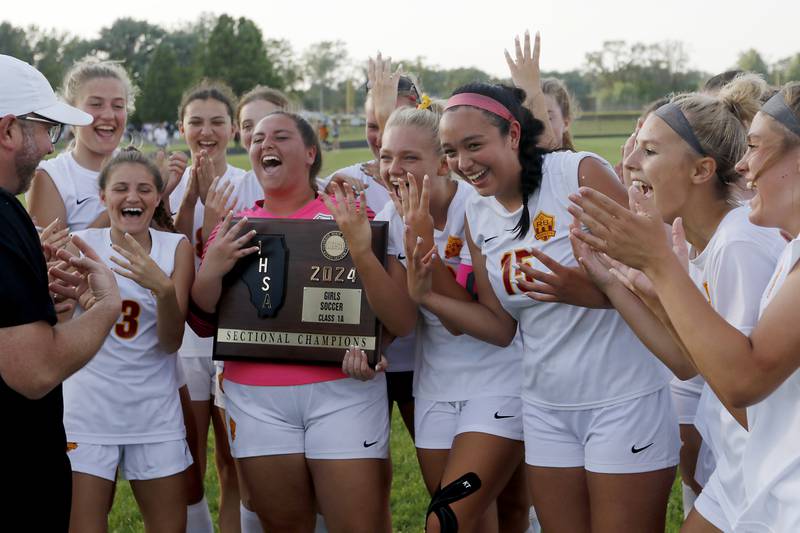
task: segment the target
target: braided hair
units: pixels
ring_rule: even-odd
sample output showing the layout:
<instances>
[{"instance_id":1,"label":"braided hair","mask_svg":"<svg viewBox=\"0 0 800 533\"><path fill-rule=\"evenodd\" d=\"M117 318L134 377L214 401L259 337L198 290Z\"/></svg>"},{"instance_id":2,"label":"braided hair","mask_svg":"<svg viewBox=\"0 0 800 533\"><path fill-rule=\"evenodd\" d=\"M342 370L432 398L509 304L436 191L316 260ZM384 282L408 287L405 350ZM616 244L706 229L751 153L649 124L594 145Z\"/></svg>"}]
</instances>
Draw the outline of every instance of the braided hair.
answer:
<instances>
[{"instance_id":1,"label":"braided hair","mask_svg":"<svg viewBox=\"0 0 800 533\"><path fill-rule=\"evenodd\" d=\"M482 95L493 99L505 106L520 124L521 129L518 156L521 167L520 186L523 207L521 216L513 230L518 239L523 239L530 229L531 221L528 205L529 198L540 186L542 178L542 168L543 156L547 151L537 146L538 138L544 130L544 126L542 122L535 118L529 110L523 106L526 96L525 92L521 89L498 84L478 83L470 83L460 87L454 91L453 95L464 93L473 93ZM489 121L498 128L502 136L508 135L511 123L498 115L481 109Z\"/></svg>"}]
</instances>

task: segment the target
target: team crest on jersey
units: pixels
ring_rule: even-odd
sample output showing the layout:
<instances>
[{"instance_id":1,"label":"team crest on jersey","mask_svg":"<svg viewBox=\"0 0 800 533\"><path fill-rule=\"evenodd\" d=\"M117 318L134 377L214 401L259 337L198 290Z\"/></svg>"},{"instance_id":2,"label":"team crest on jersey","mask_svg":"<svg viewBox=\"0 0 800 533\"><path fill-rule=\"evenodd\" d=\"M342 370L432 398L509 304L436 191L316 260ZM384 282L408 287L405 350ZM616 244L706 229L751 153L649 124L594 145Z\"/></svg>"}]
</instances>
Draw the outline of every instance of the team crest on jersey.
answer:
<instances>
[{"instance_id":1,"label":"team crest on jersey","mask_svg":"<svg viewBox=\"0 0 800 533\"><path fill-rule=\"evenodd\" d=\"M448 240L445 247L445 258L449 259L455 257L459 256L463 246L463 240L460 238L452 235L448 237Z\"/></svg>"},{"instance_id":2,"label":"team crest on jersey","mask_svg":"<svg viewBox=\"0 0 800 533\"><path fill-rule=\"evenodd\" d=\"M66 452L69 452L73 450L77 449L78 445L76 442L67 442L66 447Z\"/></svg>"},{"instance_id":3,"label":"team crest on jersey","mask_svg":"<svg viewBox=\"0 0 800 533\"><path fill-rule=\"evenodd\" d=\"M546 241L555 236L555 217L540 210L539 212L533 220L533 225L535 233L535 237L537 240Z\"/></svg>"}]
</instances>

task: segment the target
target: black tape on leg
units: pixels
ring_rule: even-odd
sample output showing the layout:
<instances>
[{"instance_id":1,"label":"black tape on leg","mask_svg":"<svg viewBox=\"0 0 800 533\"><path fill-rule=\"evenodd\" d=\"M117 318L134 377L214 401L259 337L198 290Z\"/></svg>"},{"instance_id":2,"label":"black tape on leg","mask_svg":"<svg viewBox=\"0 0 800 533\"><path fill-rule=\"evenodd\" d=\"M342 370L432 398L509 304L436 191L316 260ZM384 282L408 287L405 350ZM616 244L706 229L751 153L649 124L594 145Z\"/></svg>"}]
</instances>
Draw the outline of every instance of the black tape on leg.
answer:
<instances>
[{"instance_id":1,"label":"black tape on leg","mask_svg":"<svg viewBox=\"0 0 800 533\"><path fill-rule=\"evenodd\" d=\"M444 487L440 487L433 496L429 505L426 516L434 513L439 520L441 533L457 533L458 529L458 523L456 515L452 510L449 505L466 497L477 491L481 486L480 478L473 472L469 472Z\"/></svg>"}]
</instances>

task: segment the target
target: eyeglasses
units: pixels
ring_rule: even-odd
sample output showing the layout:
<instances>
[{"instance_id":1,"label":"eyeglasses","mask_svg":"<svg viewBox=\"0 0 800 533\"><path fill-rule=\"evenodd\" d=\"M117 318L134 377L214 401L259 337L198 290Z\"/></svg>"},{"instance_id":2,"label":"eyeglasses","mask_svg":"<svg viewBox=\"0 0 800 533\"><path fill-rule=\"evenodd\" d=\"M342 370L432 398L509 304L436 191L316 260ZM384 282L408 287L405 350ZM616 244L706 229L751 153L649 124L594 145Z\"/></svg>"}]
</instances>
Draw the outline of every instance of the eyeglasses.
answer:
<instances>
[{"instance_id":1,"label":"eyeglasses","mask_svg":"<svg viewBox=\"0 0 800 533\"><path fill-rule=\"evenodd\" d=\"M63 127L62 123L57 122L37 116L26 115L16 117L19 119L28 121L41 123L47 125L50 141L54 144L58 141L61 135Z\"/></svg>"}]
</instances>

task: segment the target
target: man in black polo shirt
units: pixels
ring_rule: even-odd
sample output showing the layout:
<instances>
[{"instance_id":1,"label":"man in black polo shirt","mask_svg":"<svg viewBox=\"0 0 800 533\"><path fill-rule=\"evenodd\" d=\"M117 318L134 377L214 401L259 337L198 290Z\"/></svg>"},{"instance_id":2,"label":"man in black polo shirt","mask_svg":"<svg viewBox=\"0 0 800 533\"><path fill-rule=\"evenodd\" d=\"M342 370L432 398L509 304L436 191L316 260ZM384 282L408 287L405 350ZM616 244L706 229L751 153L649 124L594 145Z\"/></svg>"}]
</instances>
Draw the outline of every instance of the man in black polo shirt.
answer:
<instances>
[{"instance_id":1,"label":"man in black polo shirt","mask_svg":"<svg viewBox=\"0 0 800 533\"><path fill-rule=\"evenodd\" d=\"M72 296L88 289L98 301L77 319L58 325L49 289L46 265L36 228L16 196L27 190L40 159L50 152L63 124L85 125L91 123L91 116L58 101L46 79L30 65L6 55L0 55L0 424L2 428L0 455L3 459L3 496L0 500L0 528L7 531L67 532L71 499L71 469L66 453L61 382L88 362L100 347L120 312L120 297L112 272L94 259L94 252L76 238L75 243L86 257L76 258L62 251L60 257L67 258L76 271L73 282L84 288L71 287Z\"/></svg>"}]
</instances>

